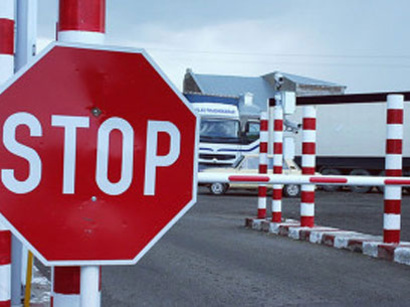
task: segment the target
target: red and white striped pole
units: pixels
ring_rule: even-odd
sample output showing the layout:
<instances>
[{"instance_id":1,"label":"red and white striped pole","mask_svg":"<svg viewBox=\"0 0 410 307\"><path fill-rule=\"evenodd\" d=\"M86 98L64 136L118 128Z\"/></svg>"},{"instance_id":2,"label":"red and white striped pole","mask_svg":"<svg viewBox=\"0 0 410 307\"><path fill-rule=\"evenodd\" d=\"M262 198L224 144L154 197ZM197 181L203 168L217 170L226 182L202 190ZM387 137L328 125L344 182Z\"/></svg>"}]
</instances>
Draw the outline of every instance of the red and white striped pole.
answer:
<instances>
[{"instance_id":1,"label":"red and white striped pole","mask_svg":"<svg viewBox=\"0 0 410 307\"><path fill-rule=\"evenodd\" d=\"M387 95L387 126L386 149L386 157L385 161L386 175L388 177L397 177L402 176L402 149L403 145L404 99L403 95ZM384 208L383 239L384 243L400 243L401 215L401 206L402 188L399 186L386 186L384 190Z\"/></svg>"},{"instance_id":2,"label":"red and white striped pole","mask_svg":"<svg viewBox=\"0 0 410 307\"><path fill-rule=\"evenodd\" d=\"M0 85L5 83L14 73L14 12L15 8L14 4L14 0L2 0L0 3ZM5 226L0 223L0 307L7 307L11 305L11 233Z\"/></svg>"},{"instance_id":3,"label":"red and white striped pole","mask_svg":"<svg viewBox=\"0 0 410 307\"><path fill-rule=\"evenodd\" d=\"M11 232L0 223L0 307L7 307L11 306Z\"/></svg>"},{"instance_id":4,"label":"red and white striped pole","mask_svg":"<svg viewBox=\"0 0 410 307\"><path fill-rule=\"evenodd\" d=\"M261 112L260 125L260 142L259 165L259 174L267 174L267 168L268 156L267 157L268 150L268 112ZM257 219L266 219L266 207L267 185L263 184L258 186L258 204Z\"/></svg>"},{"instance_id":5,"label":"red and white striped pole","mask_svg":"<svg viewBox=\"0 0 410 307\"><path fill-rule=\"evenodd\" d=\"M91 44L103 44L105 37L105 6L106 8L105 0L60 0L59 5L59 17L57 38L59 41L70 42L77 42Z\"/></svg>"},{"instance_id":6,"label":"red and white striped pole","mask_svg":"<svg viewBox=\"0 0 410 307\"><path fill-rule=\"evenodd\" d=\"M105 0L59 0L59 19L57 27L57 39L63 42L93 44L103 44L105 37ZM56 267L53 271L53 278L52 307L79 307L81 303L80 289L81 267ZM96 300L89 304L89 306L100 306L100 301L98 296Z\"/></svg>"},{"instance_id":7,"label":"red and white striped pole","mask_svg":"<svg viewBox=\"0 0 410 307\"><path fill-rule=\"evenodd\" d=\"M273 174L282 174L283 170L283 106L274 106L274 120L273 151ZM276 223L280 223L282 220L282 191L283 185L273 185L272 204L272 222Z\"/></svg>"},{"instance_id":8,"label":"red and white striped pole","mask_svg":"<svg viewBox=\"0 0 410 307\"><path fill-rule=\"evenodd\" d=\"M71 267L53 267L51 272L53 281L51 292L51 307L58 306L68 307L79 306L84 306L79 302L81 302L80 293L82 283L80 279L84 277L81 273L81 268L77 266L73 266ZM98 288L99 296L101 291L101 270L98 270L99 276L98 275L99 281ZM89 304L84 305L89 307Z\"/></svg>"},{"instance_id":9,"label":"red and white striped pole","mask_svg":"<svg viewBox=\"0 0 410 307\"><path fill-rule=\"evenodd\" d=\"M14 16L14 0L2 0L0 3L0 84L2 84L12 76L14 72L14 23L15 25Z\"/></svg>"},{"instance_id":10,"label":"red and white striped pole","mask_svg":"<svg viewBox=\"0 0 410 307\"><path fill-rule=\"evenodd\" d=\"M53 282L51 292L51 307L61 307L80 306L80 267L53 267L52 270L51 277Z\"/></svg>"},{"instance_id":11,"label":"red and white striped pole","mask_svg":"<svg viewBox=\"0 0 410 307\"><path fill-rule=\"evenodd\" d=\"M303 119L302 142L302 175L315 175L316 157L316 108L313 106L305 106L303 109ZM315 185L302 185L301 202L301 218L300 222L302 227L314 227Z\"/></svg>"}]
</instances>

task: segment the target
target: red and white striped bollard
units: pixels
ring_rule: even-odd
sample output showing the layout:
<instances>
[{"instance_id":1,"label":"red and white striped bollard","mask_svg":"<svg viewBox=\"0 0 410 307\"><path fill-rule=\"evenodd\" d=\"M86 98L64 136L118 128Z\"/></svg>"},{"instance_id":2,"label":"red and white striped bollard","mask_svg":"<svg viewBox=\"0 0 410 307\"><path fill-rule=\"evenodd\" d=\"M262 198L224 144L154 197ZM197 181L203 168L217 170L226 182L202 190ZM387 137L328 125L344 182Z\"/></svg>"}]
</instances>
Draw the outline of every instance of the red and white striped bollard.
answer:
<instances>
[{"instance_id":1,"label":"red and white striped bollard","mask_svg":"<svg viewBox=\"0 0 410 307\"><path fill-rule=\"evenodd\" d=\"M273 174L282 174L283 170L283 106L274 106L274 120L273 151ZM272 222L276 223L280 223L282 220L282 191L283 185L273 185L272 204Z\"/></svg>"},{"instance_id":2,"label":"red and white striped bollard","mask_svg":"<svg viewBox=\"0 0 410 307\"><path fill-rule=\"evenodd\" d=\"M51 294L51 307L61 307L80 306L80 267L53 267L51 276L53 281L52 285Z\"/></svg>"},{"instance_id":3,"label":"red and white striped bollard","mask_svg":"<svg viewBox=\"0 0 410 307\"><path fill-rule=\"evenodd\" d=\"M315 175L316 157L316 108L313 106L305 106L303 109L303 120L302 143L302 175ZM301 227L314 227L315 201L315 185L302 185L301 202L301 209L300 213L301 217L300 221L301 223Z\"/></svg>"},{"instance_id":4,"label":"red and white striped bollard","mask_svg":"<svg viewBox=\"0 0 410 307\"><path fill-rule=\"evenodd\" d=\"M57 27L58 32L57 37L58 41L73 43L98 44L103 44L105 37L105 12L106 4L105 0L59 0L59 19ZM52 302L55 304L51 307L80 307L81 302L80 291L81 267L55 267L53 275L53 283ZM100 305L100 302L95 302L96 307Z\"/></svg>"},{"instance_id":5,"label":"red and white striped bollard","mask_svg":"<svg viewBox=\"0 0 410 307\"><path fill-rule=\"evenodd\" d=\"M259 174L267 174L267 169L268 155L267 157L268 149L268 116L267 112L261 112L260 125L260 142L259 165ZM259 185L258 190L258 208L257 215L258 219L262 219L266 218L266 205L267 187L264 183L264 185Z\"/></svg>"},{"instance_id":6,"label":"red and white striped bollard","mask_svg":"<svg viewBox=\"0 0 410 307\"><path fill-rule=\"evenodd\" d=\"M387 95L387 126L386 149L386 161L385 159L386 176L390 177L393 176L397 177L402 175L402 153L403 141L404 99L403 95ZM384 206L383 239L384 243L400 243L401 215L401 206L402 188L399 186L385 186L384 193Z\"/></svg>"},{"instance_id":7,"label":"red and white striped bollard","mask_svg":"<svg viewBox=\"0 0 410 307\"><path fill-rule=\"evenodd\" d=\"M14 73L14 27L15 23L14 18L14 0L2 0L0 3L0 85L4 84ZM11 306L11 233L4 225L0 224L0 307Z\"/></svg>"},{"instance_id":8,"label":"red and white striped bollard","mask_svg":"<svg viewBox=\"0 0 410 307\"><path fill-rule=\"evenodd\" d=\"M14 16L14 0L2 0L0 3L0 85L4 84L14 73L14 23L15 25Z\"/></svg>"},{"instance_id":9,"label":"red and white striped bollard","mask_svg":"<svg viewBox=\"0 0 410 307\"><path fill-rule=\"evenodd\" d=\"M103 44L105 39L105 6L106 8L105 0L60 0L59 12L58 33L57 38L59 41L70 42L76 42L92 44Z\"/></svg>"},{"instance_id":10,"label":"red and white striped bollard","mask_svg":"<svg viewBox=\"0 0 410 307\"><path fill-rule=\"evenodd\" d=\"M9 307L11 304L11 232L0 223L0 307Z\"/></svg>"}]
</instances>

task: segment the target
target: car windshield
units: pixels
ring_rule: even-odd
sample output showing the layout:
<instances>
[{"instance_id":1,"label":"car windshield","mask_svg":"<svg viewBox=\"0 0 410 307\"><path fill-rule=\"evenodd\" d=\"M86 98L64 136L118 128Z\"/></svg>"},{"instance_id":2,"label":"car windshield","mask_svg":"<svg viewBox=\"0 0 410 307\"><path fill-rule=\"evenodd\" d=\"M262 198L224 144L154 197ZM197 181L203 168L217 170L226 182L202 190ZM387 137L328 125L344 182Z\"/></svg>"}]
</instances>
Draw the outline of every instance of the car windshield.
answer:
<instances>
[{"instance_id":1,"label":"car windshield","mask_svg":"<svg viewBox=\"0 0 410 307\"><path fill-rule=\"evenodd\" d=\"M220 119L211 119L201 118L200 133L200 137L219 138L239 138L240 134L240 128L239 130L240 125L238 120Z\"/></svg>"}]
</instances>

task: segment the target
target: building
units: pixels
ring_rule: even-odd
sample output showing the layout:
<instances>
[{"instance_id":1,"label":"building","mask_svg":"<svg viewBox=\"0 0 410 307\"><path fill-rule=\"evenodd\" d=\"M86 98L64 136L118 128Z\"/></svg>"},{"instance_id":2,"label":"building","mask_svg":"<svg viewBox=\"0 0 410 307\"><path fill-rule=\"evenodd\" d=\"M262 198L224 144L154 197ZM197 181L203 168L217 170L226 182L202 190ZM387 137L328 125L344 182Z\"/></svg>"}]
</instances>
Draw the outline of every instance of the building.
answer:
<instances>
[{"instance_id":1,"label":"building","mask_svg":"<svg viewBox=\"0 0 410 307\"><path fill-rule=\"evenodd\" d=\"M237 100L237 104L240 109L241 114L259 114L262 110L266 110L268 99L274 97L277 85L274 77L275 73L280 73L283 77L282 91L290 91L295 92L297 96L330 95L337 95L344 94L346 86L305 77L279 72L275 72L257 77L229 76L198 74L194 73L191 69L187 69L184 79L183 86L184 95L188 98L199 95L216 97L220 96L229 97L234 105Z\"/></svg>"}]
</instances>

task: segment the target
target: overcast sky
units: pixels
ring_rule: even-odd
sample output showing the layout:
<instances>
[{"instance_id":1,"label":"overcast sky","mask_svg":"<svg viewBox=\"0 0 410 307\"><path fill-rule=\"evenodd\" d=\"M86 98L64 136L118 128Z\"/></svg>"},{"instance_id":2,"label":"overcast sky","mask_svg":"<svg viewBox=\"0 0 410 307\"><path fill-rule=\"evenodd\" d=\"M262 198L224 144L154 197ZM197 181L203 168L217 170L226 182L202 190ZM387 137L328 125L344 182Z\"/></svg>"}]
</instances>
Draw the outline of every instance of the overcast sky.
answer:
<instances>
[{"instance_id":1,"label":"overcast sky","mask_svg":"<svg viewBox=\"0 0 410 307\"><path fill-rule=\"evenodd\" d=\"M349 92L410 91L410 0L404 0L246 0L154 0L150 1L128 0L107 0L107 19L106 36L107 44L145 48L151 56L180 90L186 68L192 68L195 73L204 74L258 76L275 71L280 71L319 79L346 85ZM39 0L38 31L38 44L41 49L55 37L55 23L57 19L57 0Z\"/></svg>"}]
</instances>

